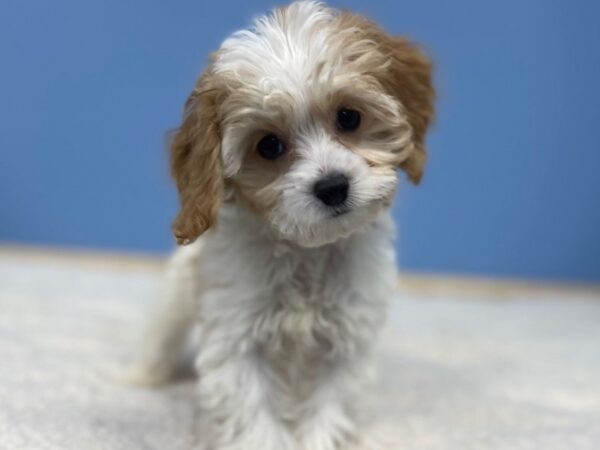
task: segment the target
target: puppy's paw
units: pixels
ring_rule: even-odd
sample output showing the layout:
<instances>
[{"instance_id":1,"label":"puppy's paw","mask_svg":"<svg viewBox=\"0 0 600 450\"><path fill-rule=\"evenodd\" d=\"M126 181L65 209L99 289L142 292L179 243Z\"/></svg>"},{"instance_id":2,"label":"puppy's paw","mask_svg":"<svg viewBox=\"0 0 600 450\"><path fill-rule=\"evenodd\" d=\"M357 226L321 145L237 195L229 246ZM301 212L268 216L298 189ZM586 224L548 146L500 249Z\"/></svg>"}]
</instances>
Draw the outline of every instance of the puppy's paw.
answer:
<instances>
[{"instance_id":1,"label":"puppy's paw","mask_svg":"<svg viewBox=\"0 0 600 450\"><path fill-rule=\"evenodd\" d=\"M298 438L299 444L299 449L304 450L358 450L355 445L357 441L355 433L347 429L334 428L325 423L313 424L310 428L306 427Z\"/></svg>"},{"instance_id":2,"label":"puppy's paw","mask_svg":"<svg viewBox=\"0 0 600 450\"><path fill-rule=\"evenodd\" d=\"M351 445L357 440L357 428L352 416L348 413L343 404L336 401L322 401L320 405L314 410L312 414L306 416L295 431L295 436L299 444L299 449L304 450L355 450Z\"/></svg>"}]
</instances>

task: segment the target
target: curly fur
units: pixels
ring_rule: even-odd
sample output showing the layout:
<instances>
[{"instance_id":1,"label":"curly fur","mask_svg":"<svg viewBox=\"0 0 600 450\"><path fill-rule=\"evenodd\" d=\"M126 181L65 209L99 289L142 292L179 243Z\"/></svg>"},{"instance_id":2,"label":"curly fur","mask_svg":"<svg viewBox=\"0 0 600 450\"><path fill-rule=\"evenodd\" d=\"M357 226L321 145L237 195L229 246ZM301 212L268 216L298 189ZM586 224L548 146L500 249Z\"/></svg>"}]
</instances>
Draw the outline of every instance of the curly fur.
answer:
<instances>
[{"instance_id":1,"label":"curly fur","mask_svg":"<svg viewBox=\"0 0 600 450\"><path fill-rule=\"evenodd\" d=\"M395 266L392 248L393 226L388 210L398 182L398 167L414 182L420 181L425 161L424 135L434 112L430 63L416 47L404 39L389 36L368 20L347 12L339 12L315 2L300 1L258 19L252 29L235 33L221 45L187 102L182 126L177 130L172 143L172 171L180 194L181 210L173 226L178 243L196 242L177 251L169 267L167 298L148 334L139 373L147 381L160 382L172 375L188 330L195 321L199 324L200 344L195 364L198 372L198 448L209 450L332 450L368 446L360 434L360 402L358 398L371 371L370 354L395 285ZM343 172L350 181L347 209L342 215L319 202L311 190L315 182L331 172ZM261 158L255 148L262 135L274 133L285 143L286 154L273 162ZM335 124L336 110L349 107L361 112L361 127L350 133L339 132Z\"/></svg>"}]
</instances>

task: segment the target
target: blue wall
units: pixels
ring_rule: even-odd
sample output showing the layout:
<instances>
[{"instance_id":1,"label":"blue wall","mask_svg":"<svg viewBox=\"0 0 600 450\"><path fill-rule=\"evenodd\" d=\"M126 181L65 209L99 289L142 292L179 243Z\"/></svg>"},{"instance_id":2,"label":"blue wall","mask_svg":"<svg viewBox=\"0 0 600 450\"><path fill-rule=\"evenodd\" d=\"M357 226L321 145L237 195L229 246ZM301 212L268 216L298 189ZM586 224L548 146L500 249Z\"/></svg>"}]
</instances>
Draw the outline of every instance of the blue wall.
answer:
<instances>
[{"instance_id":1,"label":"blue wall","mask_svg":"<svg viewBox=\"0 0 600 450\"><path fill-rule=\"evenodd\" d=\"M436 61L439 92L439 120L430 138L430 165L420 188L402 187L396 210L401 229L399 244L401 266L412 269L600 281L600 5L598 1L505 0L498 2L474 0L439 0L409 1L333 2L368 14L392 32L404 33L425 44ZM252 16L271 7L273 1L79 1L4 0L0 12L0 240L104 248L163 251L173 246L168 227L177 203L167 175L163 131L177 125L182 103L211 50L229 33L247 24Z\"/></svg>"}]
</instances>

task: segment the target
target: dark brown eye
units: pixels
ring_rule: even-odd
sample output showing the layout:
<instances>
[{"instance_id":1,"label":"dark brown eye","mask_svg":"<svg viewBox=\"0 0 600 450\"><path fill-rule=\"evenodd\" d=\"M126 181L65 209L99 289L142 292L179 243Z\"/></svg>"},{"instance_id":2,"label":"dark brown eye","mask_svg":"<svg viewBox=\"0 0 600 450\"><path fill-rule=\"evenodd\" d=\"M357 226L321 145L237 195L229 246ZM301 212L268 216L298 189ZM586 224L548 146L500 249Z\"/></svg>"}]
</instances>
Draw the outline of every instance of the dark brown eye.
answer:
<instances>
[{"instance_id":1,"label":"dark brown eye","mask_svg":"<svg viewBox=\"0 0 600 450\"><path fill-rule=\"evenodd\" d=\"M277 136L273 134L270 134L265 136L258 142L257 146L257 150L260 155L264 158L268 160L272 160L276 159L285 153L285 146Z\"/></svg>"},{"instance_id":2,"label":"dark brown eye","mask_svg":"<svg viewBox=\"0 0 600 450\"><path fill-rule=\"evenodd\" d=\"M361 117L359 112L351 109L343 108L338 111L337 116L337 123L340 130L345 131L352 131L356 130L359 126L361 121Z\"/></svg>"}]
</instances>

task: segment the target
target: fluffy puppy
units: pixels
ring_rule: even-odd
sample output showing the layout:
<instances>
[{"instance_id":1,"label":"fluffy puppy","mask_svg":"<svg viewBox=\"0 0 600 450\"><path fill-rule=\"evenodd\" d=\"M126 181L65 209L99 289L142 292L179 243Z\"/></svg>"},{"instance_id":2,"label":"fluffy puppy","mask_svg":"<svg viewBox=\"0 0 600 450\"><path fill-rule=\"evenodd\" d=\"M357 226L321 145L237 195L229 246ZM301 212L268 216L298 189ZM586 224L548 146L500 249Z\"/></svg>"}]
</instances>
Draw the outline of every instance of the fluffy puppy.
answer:
<instances>
[{"instance_id":1,"label":"fluffy puppy","mask_svg":"<svg viewBox=\"0 0 600 450\"><path fill-rule=\"evenodd\" d=\"M389 211L401 168L414 184L420 180L426 158L424 138L434 110L430 63L416 47L404 39L387 35L377 25L355 14L333 10L319 3L301 0L256 20L252 28L232 34L218 49L186 102L183 121L171 144L171 166L182 205L172 228L180 246L169 265L167 299L146 339L139 375L149 382L166 381L174 371L190 326L199 323L200 344L195 363L198 374L198 447L207 450L342 450L361 443L358 418L361 406L357 398L370 371L372 346L385 318L386 305L394 293L396 274L392 246L393 226Z\"/></svg>"}]
</instances>

